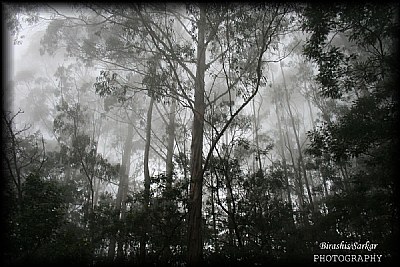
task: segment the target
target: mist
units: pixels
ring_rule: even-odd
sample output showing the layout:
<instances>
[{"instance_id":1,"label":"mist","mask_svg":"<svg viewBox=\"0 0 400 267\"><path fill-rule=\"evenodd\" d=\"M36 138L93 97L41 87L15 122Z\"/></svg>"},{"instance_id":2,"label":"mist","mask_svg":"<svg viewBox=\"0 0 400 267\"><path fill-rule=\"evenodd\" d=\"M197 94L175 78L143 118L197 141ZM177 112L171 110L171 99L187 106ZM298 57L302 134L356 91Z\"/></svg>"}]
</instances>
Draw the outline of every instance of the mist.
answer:
<instances>
[{"instance_id":1,"label":"mist","mask_svg":"<svg viewBox=\"0 0 400 267\"><path fill-rule=\"evenodd\" d=\"M299 262L310 264L328 260L320 242L334 244L371 242L378 245L372 250L340 251L344 260L371 260L370 254L378 255L379 261L392 262L398 256L392 241L399 231L391 226L399 213L393 202L395 166L398 161L397 136L393 127L397 119L397 101L395 94L396 69L394 65L397 21L393 19L398 9L389 5L341 5L324 7L310 4L264 4L198 4L66 5L6 5L8 27L6 96L3 117L5 144L3 159L9 213L6 217L8 250L5 263L10 266L29 262L79 264L120 264L186 266L221 264L233 265L247 263L256 265Z\"/></svg>"}]
</instances>

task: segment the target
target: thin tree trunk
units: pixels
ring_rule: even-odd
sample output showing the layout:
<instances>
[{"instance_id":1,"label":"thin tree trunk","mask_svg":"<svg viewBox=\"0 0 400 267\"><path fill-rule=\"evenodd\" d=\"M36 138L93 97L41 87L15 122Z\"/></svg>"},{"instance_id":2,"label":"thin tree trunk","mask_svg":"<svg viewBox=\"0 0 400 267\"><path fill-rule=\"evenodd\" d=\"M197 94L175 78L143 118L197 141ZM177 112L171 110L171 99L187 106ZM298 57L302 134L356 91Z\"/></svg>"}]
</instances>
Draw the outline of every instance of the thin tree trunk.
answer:
<instances>
[{"instance_id":1,"label":"thin tree trunk","mask_svg":"<svg viewBox=\"0 0 400 267\"><path fill-rule=\"evenodd\" d=\"M236 237L238 244L239 247L242 247L242 242L241 238L236 221L235 216L236 212L236 208L233 196L233 192L231 182L229 177L226 177L227 181L227 188L228 192L227 201L227 203L229 199L228 212L228 216L229 232L231 233L232 229ZM232 244L235 245L237 244Z\"/></svg>"},{"instance_id":2,"label":"thin tree trunk","mask_svg":"<svg viewBox=\"0 0 400 267\"><path fill-rule=\"evenodd\" d=\"M287 138L288 149L292 163L295 176L297 178L298 190L297 189L298 192L299 208L301 212L302 214L304 210L303 185L301 180L301 176L296 167L296 163L294 157L291 145L289 140L288 131L286 127L286 134Z\"/></svg>"},{"instance_id":3,"label":"thin tree trunk","mask_svg":"<svg viewBox=\"0 0 400 267\"><path fill-rule=\"evenodd\" d=\"M188 266L200 266L202 259L203 242L202 237L202 195L203 173L202 165L203 161L202 153L203 149L204 119L205 108L204 97L205 52L206 52L205 37L206 16L204 6L200 5L200 17L198 25L197 67L195 84L194 105L194 114L192 134L191 155L191 176L189 197L188 226Z\"/></svg>"},{"instance_id":4,"label":"thin tree trunk","mask_svg":"<svg viewBox=\"0 0 400 267\"><path fill-rule=\"evenodd\" d=\"M326 178L322 170L322 168L323 167L319 166L319 171L321 175L324 189L324 194L326 198L328 195L327 183Z\"/></svg>"},{"instance_id":5,"label":"thin tree trunk","mask_svg":"<svg viewBox=\"0 0 400 267\"><path fill-rule=\"evenodd\" d=\"M289 178L285 153L285 147L284 149L285 141L285 135L284 137L281 121L281 115L279 111L279 107L278 101L282 101L278 97L277 93L275 92L276 93L275 102L275 110L277 118L279 134L281 142L280 143L281 154L282 158L282 162L284 170L284 174L285 178L288 203L291 211L293 212L293 206L292 202ZM272 78L272 82L274 82L274 78L273 71L271 74ZM294 220L292 215L292 219L291 221L294 227Z\"/></svg>"},{"instance_id":6,"label":"thin tree trunk","mask_svg":"<svg viewBox=\"0 0 400 267\"><path fill-rule=\"evenodd\" d=\"M176 102L175 98L172 98L171 102L172 101L170 109L169 118L168 128L167 132L168 136L167 153L166 160L166 174L167 182L166 186L167 190L171 190L172 186L173 166L174 145L175 135L175 118L176 106Z\"/></svg>"},{"instance_id":7,"label":"thin tree trunk","mask_svg":"<svg viewBox=\"0 0 400 267\"><path fill-rule=\"evenodd\" d=\"M213 172L212 170L210 175L211 177L211 205L212 219L213 231L213 235L215 251L217 253L219 252L218 237L218 233L216 225L215 202L214 198L215 190L213 182ZM212 164L210 164L211 166L212 168ZM216 189L218 190L217 187Z\"/></svg>"},{"instance_id":8,"label":"thin tree trunk","mask_svg":"<svg viewBox=\"0 0 400 267\"><path fill-rule=\"evenodd\" d=\"M343 163L342 161L338 163L340 171L342 175L342 179L341 181L343 188L344 191L347 191L347 186L348 176L346 166L345 164L347 163Z\"/></svg>"},{"instance_id":9,"label":"thin tree trunk","mask_svg":"<svg viewBox=\"0 0 400 267\"><path fill-rule=\"evenodd\" d=\"M294 121L294 117L291 109L290 104L286 82L284 73L282 65L282 62L280 62L280 67L282 75L285 92L285 96L288 109L294 134L299 155L299 160L300 166L302 170L305 183L308 196L312 211L314 211L314 206L313 199L309 184L308 182L306 170L304 162L299 139L298 132L296 129L296 126Z\"/></svg>"},{"instance_id":10,"label":"thin tree trunk","mask_svg":"<svg viewBox=\"0 0 400 267\"><path fill-rule=\"evenodd\" d=\"M228 192L226 196L226 199L228 215L228 243L231 248L235 247L234 246L233 238L234 234L233 224L232 219L232 200L228 189ZM232 248L230 251L233 252ZM227 177L226 180L228 179ZM231 256L233 256L232 254Z\"/></svg>"},{"instance_id":11,"label":"thin tree trunk","mask_svg":"<svg viewBox=\"0 0 400 267\"><path fill-rule=\"evenodd\" d=\"M258 173L259 171L262 176L262 170L261 155L259 145L258 126L258 118L256 114L255 106L254 101L255 101L253 98L252 102L253 114L253 126L254 124L253 133L254 139L256 146L256 159L258 163Z\"/></svg>"},{"instance_id":12,"label":"thin tree trunk","mask_svg":"<svg viewBox=\"0 0 400 267\"><path fill-rule=\"evenodd\" d=\"M233 220L232 213L232 204L233 198L232 198L230 181L229 166L229 148L228 131L226 131L224 135L225 135L225 145L226 149L224 152L224 158L222 158L220 154L218 154L221 161L225 162L224 167L224 174L227 191L226 197L228 221L228 242L231 247L235 246L234 245L234 232L232 218ZM231 248L230 252L232 253L233 251ZM234 257L233 253L230 257Z\"/></svg>"},{"instance_id":13,"label":"thin tree trunk","mask_svg":"<svg viewBox=\"0 0 400 267\"><path fill-rule=\"evenodd\" d=\"M167 133L168 139L167 144L166 167L166 186L165 191L167 192L166 196L169 196L169 194L172 190L173 172L173 166L174 168L173 161L174 150L175 132L175 125L176 99L172 97L171 101L171 105L168 118L169 117L167 125ZM169 244L169 238L163 238L163 252L161 257L166 264L169 258L170 258L172 253ZM173 199L167 197L164 203L165 206L168 207L163 214L165 220L165 224L168 225L170 224L170 218L169 207L173 207ZM166 236L170 236L174 233L166 232Z\"/></svg>"},{"instance_id":14,"label":"thin tree trunk","mask_svg":"<svg viewBox=\"0 0 400 267\"><path fill-rule=\"evenodd\" d=\"M144 154L144 201L143 206L144 210L143 227L142 235L140 239L140 260L143 265L146 261L146 250L147 236L149 228L148 227L148 223L149 223L147 218L149 206L150 198L150 183L149 160L149 156L151 137L151 126L152 114L154 102L154 97L151 97L149 106L147 114L146 131L146 140Z\"/></svg>"},{"instance_id":15,"label":"thin tree trunk","mask_svg":"<svg viewBox=\"0 0 400 267\"><path fill-rule=\"evenodd\" d=\"M218 184L217 182L215 186L214 187L213 173L215 172L214 167L212 161L213 157L210 160L210 173L211 193L211 204L212 216L213 234L215 253L219 254L218 236L218 232L216 224L216 219L215 200L215 196L216 190L219 190L217 186ZM214 134L214 128L211 128L211 133L212 143L214 140L213 141ZM213 117L214 119L214 110L213 107L211 111L212 113L212 119ZM214 124L213 118L212 123Z\"/></svg>"},{"instance_id":16,"label":"thin tree trunk","mask_svg":"<svg viewBox=\"0 0 400 267\"><path fill-rule=\"evenodd\" d=\"M120 221L124 223L126 216L126 203L129 186L129 174L131 165L130 158L132 154L133 142L132 144L133 138L133 130L130 125L130 130L132 130L132 131L127 134L130 138L126 141L128 141L127 153L130 154L126 156L125 170L124 177L122 185L122 196L120 210ZM122 259L124 255L124 249L125 237L125 233L124 233L120 231L118 237L118 239L117 258Z\"/></svg>"},{"instance_id":17,"label":"thin tree trunk","mask_svg":"<svg viewBox=\"0 0 400 267\"><path fill-rule=\"evenodd\" d=\"M309 113L310 115L312 128L315 129L315 125L314 116L312 110L311 104L309 99L307 97L306 99L309 110Z\"/></svg>"},{"instance_id":18,"label":"thin tree trunk","mask_svg":"<svg viewBox=\"0 0 400 267\"><path fill-rule=\"evenodd\" d=\"M119 172L120 178L117 195L116 199L115 214L119 220L120 218L121 210L125 209L124 204L127 193L128 181L130 166L130 159L132 150L133 142L133 129L132 125L128 124L128 132L124 144L124 148L121 161L120 174ZM110 240L110 244L108 252L108 259L113 260L115 256L115 250L118 233L118 230ZM122 245L121 242L117 242L119 247Z\"/></svg>"},{"instance_id":19,"label":"thin tree trunk","mask_svg":"<svg viewBox=\"0 0 400 267\"><path fill-rule=\"evenodd\" d=\"M291 210L292 211L293 211L293 207L291 197L291 193L289 179L288 175L286 159L284 145L284 137L282 129L280 114L278 107L278 103L276 101L275 103L275 109L277 117L278 126L279 134L281 140L280 145L282 159L282 163L284 170L284 175L285 177L287 197L289 206ZM294 225L294 221L292 220L293 225Z\"/></svg>"}]
</instances>

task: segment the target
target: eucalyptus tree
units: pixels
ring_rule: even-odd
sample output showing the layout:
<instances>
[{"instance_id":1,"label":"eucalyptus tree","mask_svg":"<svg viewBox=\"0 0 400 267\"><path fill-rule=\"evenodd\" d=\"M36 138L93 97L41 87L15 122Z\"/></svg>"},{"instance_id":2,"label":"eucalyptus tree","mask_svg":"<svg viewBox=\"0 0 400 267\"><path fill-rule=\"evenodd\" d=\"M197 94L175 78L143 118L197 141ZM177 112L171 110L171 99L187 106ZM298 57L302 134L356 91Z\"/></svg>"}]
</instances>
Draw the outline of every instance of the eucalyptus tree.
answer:
<instances>
[{"instance_id":1,"label":"eucalyptus tree","mask_svg":"<svg viewBox=\"0 0 400 267\"><path fill-rule=\"evenodd\" d=\"M288 86L286 80L283 69L282 62L280 62L280 67L282 75L284 91L284 97L286 102L287 110L289 114L292 129L293 129L294 134L298 153L299 167L302 171L303 177L305 183L309 201L312 211L314 211L314 206L313 199L310 186L309 184L309 180L307 176L307 172L305 166L302 149L301 146L299 136L300 135L298 127L296 125L289 98Z\"/></svg>"},{"instance_id":2,"label":"eucalyptus tree","mask_svg":"<svg viewBox=\"0 0 400 267\"><path fill-rule=\"evenodd\" d=\"M75 14L65 14L51 7L55 16L42 43L45 51L53 52L63 43L70 55L78 56L88 64L104 64L115 69L109 82L117 82L120 86L108 87L124 96L128 90L136 88L140 90L147 89L140 85L130 87L128 83L123 83L124 77L116 75L118 70L145 74L146 70L143 66L149 57L158 56L171 71L175 86L165 86L161 88L160 95L175 98L178 102L191 110L193 117L190 172L191 178L189 199L188 236L188 262L192 265L199 265L202 257L202 193L204 172L208 165L213 152L217 144L235 118L254 97L263 85L264 67L270 60L280 60L265 58L265 54L285 30L290 20L291 7L274 4L248 5L229 4L225 6L196 4L186 6L162 5L141 5L133 4L123 8L114 6L90 5L86 7L78 6ZM203 143L205 116L208 108L212 103L225 95L233 96L235 91L240 104L230 108L226 123L220 129L214 128L215 135L203 162ZM213 79L221 76L227 86L213 99L209 97L215 86L205 86L206 73Z\"/></svg>"},{"instance_id":3,"label":"eucalyptus tree","mask_svg":"<svg viewBox=\"0 0 400 267\"><path fill-rule=\"evenodd\" d=\"M127 254L147 264L151 256L166 263L182 261L183 255L190 266L201 265L204 247L223 256L261 263L266 250L269 257L280 258L294 248L289 245L297 237L307 245L297 251L313 250L309 235L340 240L344 238L364 239L372 236L391 254L389 241L396 229L392 223L398 216L391 200L396 189L391 177L395 174L393 166L398 164L396 131L392 129L398 115L394 82L397 74L394 45L397 40L395 7L389 5L375 6L332 5L327 8L319 6L302 6L299 15L303 15L304 29L311 33L303 49L310 64L295 64L295 73L279 64L282 45L294 24L293 6L274 4L186 4L136 4L116 5L88 4L63 8L47 5L49 23L42 43L42 51L51 54L61 49L69 56L101 71L93 86L105 102L97 104L101 113L92 112L88 103L93 95L90 87L78 82L84 76L64 75L68 68L59 68L57 72L60 83L53 86L60 92L54 114L54 133L62 146L62 163L66 168L67 177L80 177L85 195L80 195L93 209L91 213L100 225L91 224L92 242L97 242L98 251L91 250L92 255L108 251L110 258ZM96 193L101 177L107 177L108 166L97 150L99 141L103 140L107 148L112 146L101 133L106 121L117 139L122 140L112 152L122 151L117 199ZM269 124L274 118L261 119L266 97L257 109L256 95L267 89L271 70L267 68L272 62L277 63L283 86L276 85L277 79L271 79L272 100L277 120L277 145L271 147L258 126ZM137 168L144 177L143 191L129 192L131 155L139 156ZM11 12L28 11L27 23L36 22L39 17L31 8L11 8ZM316 171L321 172L325 198L319 198L314 195L318 186ZM323 114L307 126L305 115L314 116L312 103ZM308 100L308 112L298 113L297 97ZM297 224L293 217L297 198L304 221ZM21 22L8 15L11 29L18 33ZM9 168L15 184L22 189L17 172L26 170ZM308 144L303 129L312 125L313 129L308 136L311 143L305 155L304 144ZM315 208L311 224L308 220L307 202ZM252 122L254 146L245 134ZM37 146L32 153L40 163L40 154ZM150 173L153 166L162 172L165 163L165 173ZM142 147L134 140L137 136L146 142ZM245 165L253 160L253 167L246 172ZM36 85L41 86L49 82L42 79ZM119 123L109 125L112 117ZM6 151L12 152L12 141ZM322 205L325 213L318 213ZM41 95L34 99L43 100Z\"/></svg>"},{"instance_id":4,"label":"eucalyptus tree","mask_svg":"<svg viewBox=\"0 0 400 267\"><path fill-rule=\"evenodd\" d=\"M281 158L284 175L285 181L286 182L287 198L290 209L293 210L293 206L291 196L292 196L291 185L289 175L289 171L288 169L289 167L287 163L287 159L285 151L286 138L283 132L284 131L281 120L282 120L282 116L280 112L281 107L279 107L281 101L279 101L279 96L277 99L273 99L272 103L273 102L275 106L275 111L277 119L277 124L279 135L278 144L279 142L279 150L278 154L279 154ZM294 173L296 172L291 172Z\"/></svg>"},{"instance_id":5,"label":"eucalyptus tree","mask_svg":"<svg viewBox=\"0 0 400 267\"><path fill-rule=\"evenodd\" d=\"M202 246L200 231L202 182L204 171L208 165L214 149L229 126L239 113L256 95L262 82L263 57L272 41L276 38L283 25L281 23L287 14L287 10L278 6L268 6L258 7L246 6L240 7L233 5L221 10L224 20L219 22L221 30L216 32L215 41L211 43L211 56L214 49L218 49L219 45L221 53L213 58L222 57L221 67L227 86L227 90L213 99L217 99L226 94L231 95L235 88L242 100L242 104L236 107L230 107L229 116L221 129L214 128L216 135L213 139L202 170L201 158L201 146L196 144L202 141L202 133L196 131L197 124L202 129L204 117L204 91L199 94L195 90L195 110L192 137L192 185L191 189L193 205L189 211L189 244L188 259L190 264L195 265L200 263ZM203 55L199 51L205 51L204 44L208 46L208 41L213 39L213 31L218 29L213 26L206 42L202 44L205 19L204 16L218 12L200 6L198 26L199 33L198 40L198 57L197 73L202 79ZM250 28L254 25L258 25L257 22L262 24L257 28ZM250 31L256 32L255 36L251 36ZM195 139L199 135L199 142ZM196 146L200 151L196 153ZM196 103L200 106L198 110ZM212 47L216 44L217 48Z\"/></svg>"}]
</instances>

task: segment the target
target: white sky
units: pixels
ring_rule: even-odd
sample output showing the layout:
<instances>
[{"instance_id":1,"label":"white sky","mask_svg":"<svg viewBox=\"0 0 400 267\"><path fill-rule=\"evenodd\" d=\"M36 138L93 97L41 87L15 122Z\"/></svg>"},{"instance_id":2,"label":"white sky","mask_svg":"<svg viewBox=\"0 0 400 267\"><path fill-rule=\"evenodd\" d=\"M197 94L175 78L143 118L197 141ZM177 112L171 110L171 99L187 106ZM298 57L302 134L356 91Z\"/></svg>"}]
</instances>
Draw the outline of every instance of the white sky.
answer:
<instances>
[{"instance_id":1,"label":"white sky","mask_svg":"<svg viewBox=\"0 0 400 267\"><path fill-rule=\"evenodd\" d=\"M44 21L34 26L24 25L20 34L25 36L22 40L22 44L18 45L12 44L13 37L9 39L10 45L10 64L11 68L10 72L12 75L11 80L21 71L30 70L34 72L41 73L41 68L45 67L49 68L51 73L54 62L49 58L39 56L40 39L39 32L45 29L48 21ZM19 107L18 105L28 92L20 90L14 94L13 98L15 105L14 109L18 110L18 108L24 109L24 107ZM270 123L274 124L274 120L263 118L263 130L267 130L268 128L275 127ZM268 107L268 96L264 95L266 94L265 90L259 93L262 94L264 99L262 112L263 114ZM251 112L251 106L248 106L244 111L245 114ZM276 70L276 83L280 77L279 71ZM303 112L300 109L300 113L306 114L308 112ZM301 103L304 100L299 99ZM271 90L267 87L267 91Z\"/></svg>"}]
</instances>

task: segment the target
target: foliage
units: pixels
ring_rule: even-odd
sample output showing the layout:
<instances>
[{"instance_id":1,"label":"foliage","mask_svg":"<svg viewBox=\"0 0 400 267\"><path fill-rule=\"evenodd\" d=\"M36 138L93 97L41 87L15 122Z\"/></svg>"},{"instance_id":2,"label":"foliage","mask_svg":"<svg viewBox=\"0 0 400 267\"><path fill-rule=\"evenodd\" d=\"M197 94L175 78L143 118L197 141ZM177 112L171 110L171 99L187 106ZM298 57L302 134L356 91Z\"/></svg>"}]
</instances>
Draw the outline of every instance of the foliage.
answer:
<instances>
[{"instance_id":1,"label":"foliage","mask_svg":"<svg viewBox=\"0 0 400 267\"><path fill-rule=\"evenodd\" d=\"M395 48L398 38L393 32L399 23L393 19L394 12L398 12L397 7L387 4L378 6L372 5L358 5L344 4L317 11L318 6L306 7L304 28L312 32L304 51L306 56L316 62L320 71L316 78L325 96L348 101L349 105L334 122L326 122L309 134L311 141L309 153L321 159L332 159L341 168L350 168L351 172L342 179L342 194L332 196L326 200L328 215L322 217L315 227L326 227L338 233L340 237L361 240L373 238L382 244L383 251L392 245L388 245L398 233L398 229L392 223L398 215L397 208L393 206L393 196L396 191L395 178L396 166L398 166L398 132L395 126L398 121L398 102L395 82L398 78L398 70L391 63L397 55ZM340 36L337 42L333 37L329 41L331 34ZM334 52L336 61L330 60Z\"/></svg>"},{"instance_id":2,"label":"foliage","mask_svg":"<svg viewBox=\"0 0 400 267\"><path fill-rule=\"evenodd\" d=\"M14 38L14 44L21 44L25 36L20 33L23 28L24 28L25 24L29 25L33 25L39 21L39 13L40 5L36 4L27 5L19 4L13 4L7 3L9 4L3 4L4 9L2 14L5 16L4 20L8 29L9 29L11 33Z\"/></svg>"},{"instance_id":3,"label":"foliage","mask_svg":"<svg viewBox=\"0 0 400 267\"><path fill-rule=\"evenodd\" d=\"M6 202L12 206L9 208L11 212L7 220L8 232L7 230L9 246L7 249L9 254L10 260L17 260L23 262L33 260L44 260L51 249L51 244L58 239L58 232L64 222L66 210L66 205L64 197L64 188L57 182L53 180L46 181L36 174L30 174L22 185L23 194L18 206L10 201ZM40 254L45 252L44 256Z\"/></svg>"},{"instance_id":4,"label":"foliage","mask_svg":"<svg viewBox=\"0 0 400 267\"><path fill-rule=\"evenodd\" d=\"M55 55L61 48L77 62L55 68L54 81L22 73L18 78L36 84L28 95L35 96L41 86L54 91L52 116L52 135L47 141L39 132L31 133L29 127L16 128L19 113L3 112L2 123L5 127L3 157L6 169L5 218L8 264L44 263L93 266L112 263L181 266L187 264L190 204L193 158L189 158L196 138L186 123L199 117L199 107L204 110L203 147L210 146L209 154L199 153L201 186L200 225L204 263L223 265L267 265L273 263L312 262L313 254L322 253L317 243L366 242L378 243L377 253L387 255L387 262L395 258L398 211L394 199L397 189L396 179L399 162L398 137L397 66L395 6L384 4L380 6L369 3L364 5L344 4L321 5L237 4L204 6L204 14L196 4L188 4L181 10L168 5L134 4L124 8L92 4L72 7L70 16L54 13L43 36L40 52ZM300 62L292 61L286 67L288 82L273 71L275 54L288 39L296 43L304 33L306 38ZM152 121L149 166L152 171L149 194L142 184L143 147L146 103L150 96L156 102ZM173 147L173 176L164 173L168 130L176 131ZM310 115L316 115L315 127L306 134L307 114L301 114L297 99L309 100ZM204 102L196 107L194 96L204 73ZM170 99L176 100L176 122L168 122ZM15 8L16 12L29 12L28 24L38 21L33 9ZM11 31L18 32L22 21L8 18ZM127 139L121 130L127 122L135 133ZM201 14L205 15L206 28L198 29ZM254 98L253 111L241 104ZM199 30L204 30L204 44L198 45ZM82 62L99 68L84 72ZM200 52L205 52L207 64L200 65ZM302 22L302 31L288 33ZM276 107L276 117L269 114L271 106ZM264 97L273 86L273 98ZM115 164L121 157L130 163ZM91 80L90 71L100 74ZM40 112L52 109L43 104ZM120 141L125 138L129 141L123 147ZM277 120L280 129L271 128ZM147 260L141 262L143 249ZM48 151L51 141L55 146Z\"/></svg>"}]
</instances>

